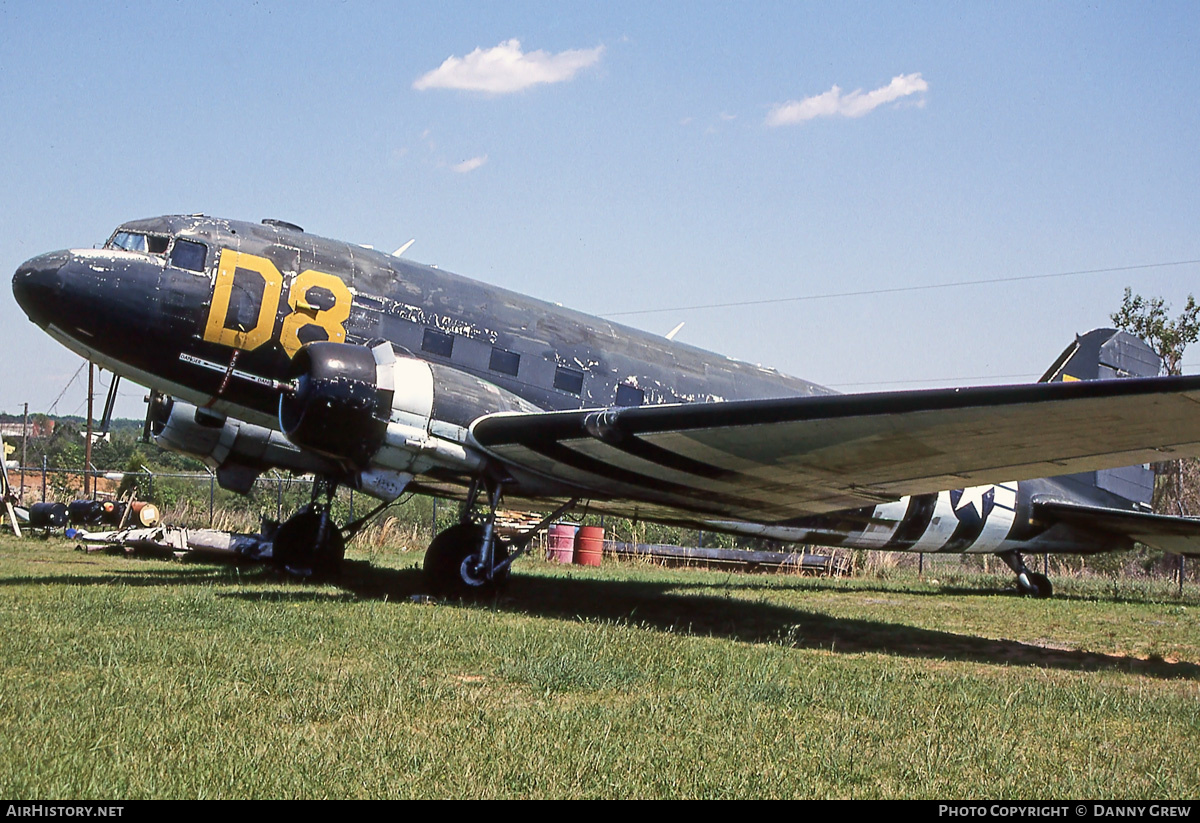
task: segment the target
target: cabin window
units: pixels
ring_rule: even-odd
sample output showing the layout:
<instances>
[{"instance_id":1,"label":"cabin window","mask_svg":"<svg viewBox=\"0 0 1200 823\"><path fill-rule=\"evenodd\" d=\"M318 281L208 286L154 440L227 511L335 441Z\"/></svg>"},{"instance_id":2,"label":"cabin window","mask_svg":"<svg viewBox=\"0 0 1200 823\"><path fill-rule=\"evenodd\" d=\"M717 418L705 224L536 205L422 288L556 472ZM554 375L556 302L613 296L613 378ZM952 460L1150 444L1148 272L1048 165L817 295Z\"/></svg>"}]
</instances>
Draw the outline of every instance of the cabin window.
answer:
<instances>
[{"instance_id":1,"label":"cabin window","mask_svg":"<svg viewBox=\"0 0 1200 823\"><path fill-rule=\"evenodd\" d=\"M490 370L504 374L516 376L518 372L520 356L516 353L495 346L492 350L489 365Z\"/></svg>"},{"instance_id":2,"label":"cabin window","mask_svg":"<svg viewBox=\"0 0 1200 823\"><path fill-rule=\"evenodd\" d=\"M554 388L576 395L581 395L584 376L583 372L573 369L561 367L556 368L554 379Z\"/></svg>"},{"instance_id":3,"label":"cabin window","mask_svg":"<svg viewBox=\"0 0 1200 823\"><path fill-rule=\"evenodd\" d=\"M447 358L452 356L454 340L453 335L431 328L425 328L422 344L422 350L431 354Z\"/></svg>"},{"instance_id":4,"label":"cabin window","mask_svg":"<svg viewBox=\"0 0 1200 823\"><path fill-rule=\"evenodd\" d=\"M633 386L622 384L617 386L616 395L616 405L623 407L641 406L644 401L644 391Z\"/></svg>"},{"instance_id":5,"label":"cabin window","mask_svg":"<svg viewBox=\"0 0 1200 823\"><path fill-rule=\"evenodd\" d=\"M206 246L201 243L177 238L170 254L170 261L173 266L195 272L204 272L206 263Z\"/></svg>"},{"instance_id":6,"label":"cabin window","mask_svg":"<svg viewBox=\"0 0 1200 823\"><path fill-rule=\"evenodd\" d=\"M262 303L265 295L265 280L257 273L239 267L235 271L227 309L224 321L224 328L247 332L258 325ZM304 328L317 328L311 325Z\"/></svg>"}]
</instances>

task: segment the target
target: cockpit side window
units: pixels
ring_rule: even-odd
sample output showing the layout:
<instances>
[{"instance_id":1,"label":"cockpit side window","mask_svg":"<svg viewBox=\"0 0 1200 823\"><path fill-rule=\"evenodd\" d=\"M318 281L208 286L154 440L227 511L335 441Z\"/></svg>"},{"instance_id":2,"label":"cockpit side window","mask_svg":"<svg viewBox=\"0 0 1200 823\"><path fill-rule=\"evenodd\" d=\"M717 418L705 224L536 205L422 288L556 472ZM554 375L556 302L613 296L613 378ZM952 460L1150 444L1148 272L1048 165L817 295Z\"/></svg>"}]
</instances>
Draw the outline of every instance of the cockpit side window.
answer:
<instances>
[{"instance_id":1,"label":"cockpit side window","mask_svg":"<svg viewBox=\"0 0 1200 823\"><path fill-rule=\"evenodd\" d=\"M195 272L202 273L205 269L207 248L204 244L180 238L176 238L170 254L170 261L173 266Z\"/></svg>"}]
</instances>

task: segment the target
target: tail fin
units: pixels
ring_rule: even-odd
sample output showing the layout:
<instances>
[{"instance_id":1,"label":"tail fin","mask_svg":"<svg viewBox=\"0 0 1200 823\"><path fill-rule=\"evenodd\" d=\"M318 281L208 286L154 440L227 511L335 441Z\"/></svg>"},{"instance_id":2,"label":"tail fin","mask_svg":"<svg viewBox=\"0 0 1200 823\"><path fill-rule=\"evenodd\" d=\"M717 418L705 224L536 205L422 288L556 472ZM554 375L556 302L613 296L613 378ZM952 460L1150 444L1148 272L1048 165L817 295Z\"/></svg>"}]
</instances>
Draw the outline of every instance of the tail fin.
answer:
<instances>
[{"instance_id":1,"label":"tail fin","mask_svg":"<svg viewBox=\"0 0 1200 823\"><path fill-rule=\"evenodd\" d=\"M1038 382L1052 382L1158 376L1161 372L1161 359L1145 342L1126 332L1113 329L1097 329L1077 337L1063 352ZM1151 501L1154 487L1154 471L1147 466L1137 465L1128 467L1084 473L1072 476L1080 481L1104 490L1134 503L1147 504Z\"/></svg>"},{"instance_id":2,"label":"tail fin","mask_svg":"<svg viewBox=\"0 0 1200 823\"><path fill-rule=\"evenodd\" d=\"M1157 376L1161 373L1161 359L1145 342L1126 332L1113 329L1097 329L1077 337L1063 352L1038 382L1051 382Z\"/></svg>"}]
</instances>

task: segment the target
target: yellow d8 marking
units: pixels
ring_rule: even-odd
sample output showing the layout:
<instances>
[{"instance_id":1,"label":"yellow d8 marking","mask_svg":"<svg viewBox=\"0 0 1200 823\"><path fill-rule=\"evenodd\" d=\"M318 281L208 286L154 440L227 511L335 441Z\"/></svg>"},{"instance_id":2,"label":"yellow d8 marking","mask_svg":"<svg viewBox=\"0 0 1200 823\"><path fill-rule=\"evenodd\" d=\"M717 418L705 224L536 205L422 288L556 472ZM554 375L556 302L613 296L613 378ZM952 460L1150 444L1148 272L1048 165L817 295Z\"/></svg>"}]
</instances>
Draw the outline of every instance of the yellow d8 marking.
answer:
<instances>
[{"instance_id":1,"label":"yellow d8 marking","mask_svg":"<svg viewBox=\"0 0 1200 823\"><path fill-rule=\"evenodd\" d=\"M245 350L255 349L272 339L283 285L283 277L273 262L264 257L227 249L222 249L214 289L203 337L206 341ZM345 342L344 324L350 313L352 295L343 281L332 274L310 269L302 272L293 279L287 301L290 312L285 318L280 331L279 343L291 358L303 346L298 335L303 327L313 324L324 330L330 342ZM255 325L247 330L225 326L237 269L256 274L263 279L263 292ZM323 288L333 294L333 305L326 309L320 309L307 303L306 294L313 287Z\"/></svg>"},{"instance_id":2,"label":"yellow d8 marking","mask_svg":"<svg viewBox=\"0 0 1200 823\"><path fill-rule=\"evenodd\" d=\"M345 336L344 322L350 317L351 296L343 281L334 275L310 269L303 272L296 277L289 292L288 303L291 313L285 318L280 335L280 343L291 358L303 345L298 336L300 329L308 325L315 325L324 329L330 342L344 342ZM330 308L322 310L309 304L306 298L307 291L314 287L324 288L334 295L334 303Z\"/></svg>"},{"instance_id":3,"label":"yellow d8 marking","mask_svg":"<svg viewBox=\"0 0 1200 823\"><path fill-rule=\"evenodd\" d=\"M252 350L269 340L274 330L275 319L282 285L282 277L277 268L269 259L224 248L221 253L216 281L203 340L241 349ZM244 330L227 328L225 324L234 285L235 274L238 268L258 274L263 279L264 287L256 323L252 329Z\"/></svg>"}]
</instances>

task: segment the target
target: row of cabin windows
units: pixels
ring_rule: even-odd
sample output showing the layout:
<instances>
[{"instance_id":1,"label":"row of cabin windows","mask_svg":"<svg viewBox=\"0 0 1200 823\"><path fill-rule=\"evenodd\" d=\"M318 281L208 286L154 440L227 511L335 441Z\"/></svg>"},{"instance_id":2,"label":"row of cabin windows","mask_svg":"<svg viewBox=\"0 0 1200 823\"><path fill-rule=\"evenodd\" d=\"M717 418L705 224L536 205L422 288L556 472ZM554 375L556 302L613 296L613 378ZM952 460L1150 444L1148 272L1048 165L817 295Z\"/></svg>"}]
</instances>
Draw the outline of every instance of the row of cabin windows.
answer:
<instances>
[{"instance_id":1,"label":"row of cabin windows","mask_svg":"<svg viewBox=\"0 0 1200 823\"><path fill-rule=\"evenodd\" d=\"M421 347L424 352L448 359L452 357L454 344L454 335L432 328L425 328ZM489 370L511 376L518 375L521 354L493 346L489 361ZM577 396L582 394L584 375L582 371L561 366L556 366L553 384L554 388ZM618 386L616 396L616 405L621 406L641 406L644 401L644 392L640 389L624 384Z\"/></svg>"},{"instance_id":2,"label":"row of cabin windows","mask_svg":"<svg viewBox=\"0 0 1200 823\"><path fill-rule=\"evenodd\" d=\"M160 235L118 231L107 245L112 248L167 256L172 266L199 273L204 273L206 265L207 248L203 243Z\"/></svg>"}]
</instances>

